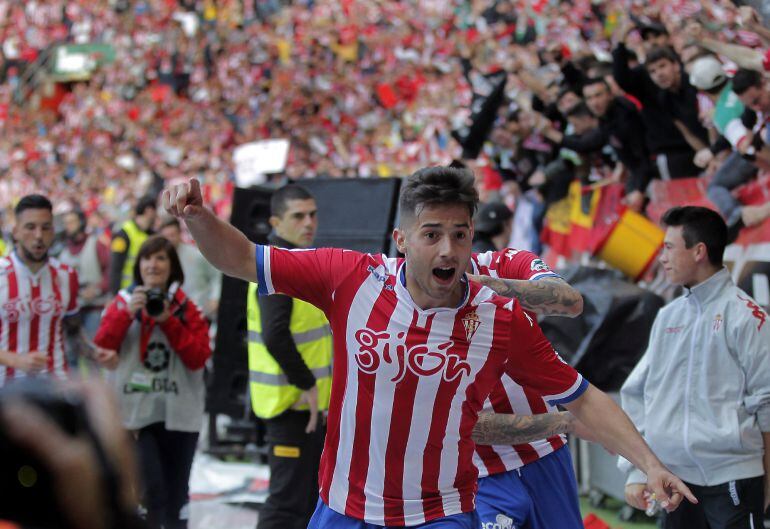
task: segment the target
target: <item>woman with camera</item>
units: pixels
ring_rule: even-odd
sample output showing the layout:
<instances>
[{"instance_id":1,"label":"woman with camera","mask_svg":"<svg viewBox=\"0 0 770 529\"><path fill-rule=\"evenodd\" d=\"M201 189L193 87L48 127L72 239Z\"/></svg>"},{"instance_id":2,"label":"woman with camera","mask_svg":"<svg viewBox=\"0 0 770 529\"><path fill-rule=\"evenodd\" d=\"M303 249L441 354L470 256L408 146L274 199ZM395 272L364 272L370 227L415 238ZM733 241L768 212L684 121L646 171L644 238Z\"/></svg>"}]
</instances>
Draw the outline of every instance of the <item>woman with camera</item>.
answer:
<instances>
[{"instance_id":1,"label":"woman with camera","mask_svg":"<svg viewBox=\"0 0 770 529\"><path fill-rule=\"evenodd\" d=\"M133 271L134 283L130 288L121 290L105 311L94 341L98 347L97 358L104 367L115 370L115 382L125 427L135 432L145 489L143 503L148 512L148 521L152 527L171 529L187 527L188 482L204 410L203 366L211 353L209 342L208 326L199 309L180 289L184 276L175 248L167 239L157 236L147 239L139 249Z\"/></svg>"}]
</instances>

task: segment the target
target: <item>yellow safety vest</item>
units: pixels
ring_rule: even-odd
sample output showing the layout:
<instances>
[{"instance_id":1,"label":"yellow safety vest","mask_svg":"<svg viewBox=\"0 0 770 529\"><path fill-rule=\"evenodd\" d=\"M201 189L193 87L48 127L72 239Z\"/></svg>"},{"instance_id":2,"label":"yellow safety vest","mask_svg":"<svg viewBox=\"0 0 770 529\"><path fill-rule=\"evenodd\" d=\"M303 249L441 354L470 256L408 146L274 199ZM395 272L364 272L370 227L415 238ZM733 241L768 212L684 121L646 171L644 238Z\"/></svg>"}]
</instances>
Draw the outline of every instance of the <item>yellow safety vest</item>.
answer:
<instances>
[{"instance_id":1,"label":"yellow safety vest","mask_svg":"<svg viewBox=\"0 0 770 529\"><path fill-rule=\"evenodd\" d=\"M133 282L133 269L135 261L141 246L148 237L148 234L140 229L132 219L124 223L121 227L125 232L129 240L126 260L125 260L122 272L121 288L128 288Z\"/></svg>"},{"instance_id":2,"label":"yellow safety vest","mask_svg":"<svg viewBox=\"0 0 770 529\"><path fill-rule=\"evenodd\" d=\"M252 408L256 416L265 419L273 418L295 405L301 394L302 390L291 384L279 365L268 351L262 339L262 331L259 306L257 300L257 284L251 282L248 289L247 310L248 349L250 391ZM318 390L318 402L319 410L327 410L330 398L332 366L332 339L329 324L323 312L314 306L301 300L293 299L293 304L289 327L296 346L302 358L315 377ZM295 409L308 409L306 404Z\"/></svg>"}]
</instances>

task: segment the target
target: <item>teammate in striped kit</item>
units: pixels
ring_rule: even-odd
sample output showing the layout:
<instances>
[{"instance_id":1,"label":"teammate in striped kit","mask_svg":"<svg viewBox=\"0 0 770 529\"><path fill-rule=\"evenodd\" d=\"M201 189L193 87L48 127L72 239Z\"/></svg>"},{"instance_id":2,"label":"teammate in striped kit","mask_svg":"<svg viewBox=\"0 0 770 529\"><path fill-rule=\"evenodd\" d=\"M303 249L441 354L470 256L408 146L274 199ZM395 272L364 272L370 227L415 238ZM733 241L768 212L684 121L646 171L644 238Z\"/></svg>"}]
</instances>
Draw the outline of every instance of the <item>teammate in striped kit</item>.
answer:
<instances>
[{"instance_id":1,"label":"teammate in striped kit","mask_svg":"<svg viewBox=\"0 0 770 529\"><path fill-rule=\"evenodd\" d=\"M383 527L477 528L479 522L474 510L477 471L472 461L474 445L470 437L484 402L503 372L554 402L562 402L612 449L636 461L648 474L650 488L673 509L685 495L696 501L679 479L664 468L615 404L559 359L535 323L514 300L500 297L464 277L471 256L472 216L477 200L472 174L458 169L430 168L416 172L404 183L400 200L401 220L393 238L406 257L405 261L336 249L292 250L256 246L204 207L197 179L163 192L163 203L168 212L185 220L205 257L225 273L258 283L261 293L281 292L313 303L326 312L335 336L335 359L327 435L319 480L321 497L310 528L368 528Z\"/></svg>"},{"instance_id":2,"label":"teammate in striped kit","mask_svg":"<svg viewBox=\"0 0 770 529\"><path fill-rule=\"evenodd\" d=\"M64 327L68 317L74 316L78 309L77 303L78 281L75 270L47 256L54 237L52 205L47 198L40 195L27 195L20 200L14 210L15 220L13 235L16 245L12 253L0 259L0 387L13 379L35 374L51 374L63 379L66 375L66 364L64 350ZM78 325L69 325L71 329L78 330Z\"/></svg>"},{"instance_id":3,"label":"teammate in striped kit","mask_svg":"<svg viewBox=\"0 0 770 529\"><path fill-rule=\"evenodd\" d=\"M515 414L527 422L530 433L543 432L542 438L529 443L496 445L477 444L474 461L479 469L479 489L477 497L477 509L483 527L492 527L496 524L509 519L514 527L541 529L557 527L561 529L582 529L583 525L579 509L576 483L571 456L562 432L577 425L558 413L554 405L531 389L523 387L506 375L496 385L485 404L485 409L504 414ZM499 251L474 254L472 260L472 272L479 275L473 277L503 296L516 298L526 310L546 315L577 316L582 312L582 296L548 267L538 256L530 252L507 248Z\"/></svg>"}]
</instances>

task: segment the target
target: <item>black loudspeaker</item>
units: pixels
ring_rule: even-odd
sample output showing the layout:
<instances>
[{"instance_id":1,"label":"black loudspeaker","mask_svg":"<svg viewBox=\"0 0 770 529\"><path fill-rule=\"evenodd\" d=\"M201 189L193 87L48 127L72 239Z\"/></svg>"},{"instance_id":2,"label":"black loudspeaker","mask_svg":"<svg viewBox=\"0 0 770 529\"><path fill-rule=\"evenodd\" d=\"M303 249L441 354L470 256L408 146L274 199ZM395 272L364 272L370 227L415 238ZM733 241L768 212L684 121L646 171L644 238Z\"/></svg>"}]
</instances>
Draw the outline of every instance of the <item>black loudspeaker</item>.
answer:
<instances>
[{"instance_id":1,"label":"black loudspeaker","mask_svg":"<svg viewBox=\"0 0 770 529\"><path fill-rule=\"evenodd\" d=\"M218 322L213 361L213 376L209 382L207 394L207 411L212 414L224 414L233 417L243 417L247 414L250 404L247 400L248 371L246 329L246 299L248 284L244 281L224 276L218 314ZM265 188L235 189L230 223L240 230L253 242L265 244L270 230L269 222L270 200L272 190Z\"/></svg>"},{"instance_id":2,"label":"black loudspeaker","mask_svg":"<svg viewBox=\"0 0 770 529\"><path fill-rule=\"evenodd\" d=\"M398 197L401 182L400 178L348 178L344 179L309 179L296 182L308 189L315 197L319 210L318 214L319 224L315 243L315 247L339 247L369 253L389 253L391 246L391 234L396 216Z\"/></svg>"},{"instance_id":3,"label":"black loudspeaker","mask_svg":"<svg viewBox=\"0 0 770 529\"><path fill-rule=\"evenodd\" d=\"M297 182L308 189L315 197L318 207L319 228L316 239L316 247L338 247L372 253L386 253L390 251L391 233L396 216L397 202L401 180L397 178L382 179L310 179ZM238 418L249 415L250 404L247 400L248 371L246 329L246 296L248 287L246 282L224 276L218 316L218 326L213 359L213 376L210 381L207 394L207 411L211 414L223 414ZM255 187L247 189L236 188L233 198L231 224L243 232L253 242L265 244L270 231L269 220L270 200L273 189Z\"/></svg>"}]
</instances>

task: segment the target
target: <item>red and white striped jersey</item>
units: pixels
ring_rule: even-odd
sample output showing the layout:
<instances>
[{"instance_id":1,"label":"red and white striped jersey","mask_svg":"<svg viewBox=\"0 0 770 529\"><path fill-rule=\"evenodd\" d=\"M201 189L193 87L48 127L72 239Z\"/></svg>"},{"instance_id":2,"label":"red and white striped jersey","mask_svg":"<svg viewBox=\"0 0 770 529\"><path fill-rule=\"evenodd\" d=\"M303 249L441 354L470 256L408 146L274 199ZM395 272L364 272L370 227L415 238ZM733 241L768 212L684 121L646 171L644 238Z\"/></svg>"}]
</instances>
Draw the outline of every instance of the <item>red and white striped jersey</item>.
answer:
<instances>
[{"instance_id":1,"label":"red and white striped jersey","mask_svg":"<svg viewBox=\"0 0 770 529\"><path fill-rule=\"evenodd\" d=\"M75 270L51 258L38 272L33 274L14 252L0 259L0 350L21 354L36 351L48 353L48 367L43 373L53 374L63 379L67 372L62 327L62 318L77 312L78 279ZM0 386L10 379L24 377L25 373L0 365Z\"/></svg>"},{"instance_id":2,"label":"red and white striped jersey","mask_svg":"<svg viewBox=\"0 0 770 529\"><path fill-rule=\"evenodd\" d=\"M527 444L491 446L485 445L477 445L473 460L479 470L479 477L510 471L525 465L553 452L566 444L566 437L561 434ZM547 277L558 277L535 253L507 248L500 251L474 254L472 260L475 273L508 279L523 280L535 280ZM484 410L510 414L532 415L556 411L556 407L543 398L538 392L518 384L510 377L505 375L497 383L484 405Z\"/></svg>"},{"instance_id":3,"label":"red and white striped jersey","mask_svg":"<svg viewBox=\"0 0 770 529\"><path fill-rule=\"evenodd\" d=\"M378 525L409 526L474 509L478 471L472 462L475 445L469 437L486 398L505 371L520 383L552 399L567 398L584 390L582 377L558 358L535 322L522 311L516 301L496 296L491 290L473 283L468 285L465 299L458 308L419 309L405 286L405 261L337 249L289 250L258 246L256 252L258 284L262 295L278 292L310 302L326 312L334 337L334 364L326 440L319 477L321 499L334 511Z\"/></svg>"}]
</instances>

